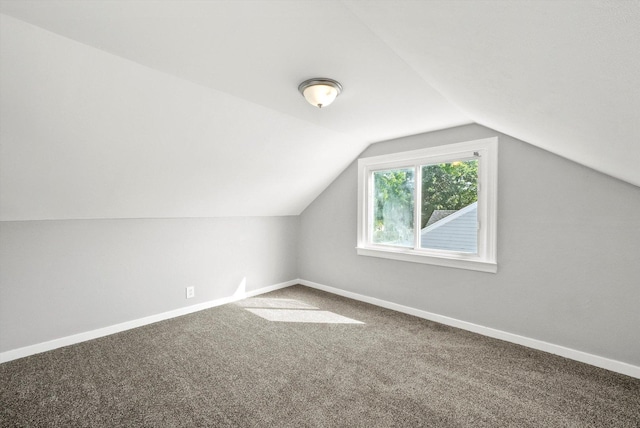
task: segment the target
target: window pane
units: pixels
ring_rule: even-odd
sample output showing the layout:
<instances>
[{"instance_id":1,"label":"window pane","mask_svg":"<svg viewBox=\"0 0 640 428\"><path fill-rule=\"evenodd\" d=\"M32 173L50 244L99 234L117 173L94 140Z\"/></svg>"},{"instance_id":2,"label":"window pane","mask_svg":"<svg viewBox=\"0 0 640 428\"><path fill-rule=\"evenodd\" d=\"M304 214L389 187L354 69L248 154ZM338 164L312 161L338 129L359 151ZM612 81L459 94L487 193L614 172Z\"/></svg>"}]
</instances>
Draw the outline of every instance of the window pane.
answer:
<instances>
[{"instance_id":1,"label":"window pane","mask_svg":"<svg viewBox=\"0 0 640 428\"><path fill-rule=\"evenodd\" d=\"M445 250L477 254L477 234L478 160L466 160L422 166L421 231L421 248Z\"/></svg>"},{"instance_id":2,"label":"window pane","mask_svg":"<svg viewBox=\"0 0 640 428\"><path fill-rule=\"evenodd\" d=\"M372 237L373 243L410 247L414 247L414 193L415 185L414 170L409 168L380 171L373 172L374 183L373 196L374 212Z\"/></svg>"}]
</instances>

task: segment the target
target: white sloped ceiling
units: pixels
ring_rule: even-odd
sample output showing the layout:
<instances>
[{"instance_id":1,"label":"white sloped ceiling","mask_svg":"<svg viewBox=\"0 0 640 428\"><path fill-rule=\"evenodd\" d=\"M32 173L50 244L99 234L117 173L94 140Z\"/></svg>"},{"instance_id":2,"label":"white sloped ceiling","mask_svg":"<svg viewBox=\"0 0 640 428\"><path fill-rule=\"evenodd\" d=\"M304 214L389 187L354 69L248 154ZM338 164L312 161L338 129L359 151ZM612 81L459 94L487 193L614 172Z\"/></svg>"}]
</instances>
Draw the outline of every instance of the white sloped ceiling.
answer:
<instances>
[{"instance_id":1,"label":"white sloped ceiling","mask_svg":"<svg viewBox=\"0 0 640 428\"><path fill-rule=\"evenodd\" d=\"M298 214L371 142L469 123L478 122L640 186L639 153L638 2L343 2L241 1L0 1L0 213L2 220L185 217ZM296 86L309 77L332 77L342 82L346 90L331 107L319 111L305 103Z\"/></svg>"},{"instance_id":2,"label":"white sloped ceiling","mask_svg":"<svg viewBox=\"0 0 640 428\"><path fill-rule=\"evenodd\" d=\"M431 85L465 112L473 121L500 131L640 187L640 2L636 0L514 1L493 1L466 1L346 2L350 9Z\"/></svg>"}]
</instances>

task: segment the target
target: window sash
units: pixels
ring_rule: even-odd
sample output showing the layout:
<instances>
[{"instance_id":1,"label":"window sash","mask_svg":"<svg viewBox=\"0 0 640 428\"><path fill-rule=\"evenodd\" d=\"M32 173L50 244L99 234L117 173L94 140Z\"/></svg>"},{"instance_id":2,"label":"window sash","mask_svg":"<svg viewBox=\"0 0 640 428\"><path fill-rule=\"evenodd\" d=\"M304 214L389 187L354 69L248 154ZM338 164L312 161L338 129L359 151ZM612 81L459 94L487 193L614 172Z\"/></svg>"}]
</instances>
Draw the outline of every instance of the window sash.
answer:
<instances>
[{"instance_id":1,"label":"window sash","mask_svg":"<svg viewBox=\"0 0 640 428\"><path fill-rule=\"evenodd\" d=\"M478 169L476 181L478 185L478 189L476 195L476 199L479 207L481 204L481 194L479 190L480 186L480 171L482 167L482 160L479 153L475 152L472 156L451 158L443 161L424 163L419 163L415 166L418 173L416 180L418 184L416 184L416 200L421 205L416 208L414 217L418 224L422 225L422 204L425 202L422 195L423 173L423 168L429 166L455 162L457 161L464 162L473 160L478 162ZM478 212L477 217L475 233L476 233L476 251L472 253L464 251L438 249L422 248L422 227L416 228L415 241L415 250L424 252L433 250L437 255L441 252L452 253L460 255L471 254L475 255L479 253L479 244L480 238L478 225L480 221Z\"/></svg>"}]
</instances>

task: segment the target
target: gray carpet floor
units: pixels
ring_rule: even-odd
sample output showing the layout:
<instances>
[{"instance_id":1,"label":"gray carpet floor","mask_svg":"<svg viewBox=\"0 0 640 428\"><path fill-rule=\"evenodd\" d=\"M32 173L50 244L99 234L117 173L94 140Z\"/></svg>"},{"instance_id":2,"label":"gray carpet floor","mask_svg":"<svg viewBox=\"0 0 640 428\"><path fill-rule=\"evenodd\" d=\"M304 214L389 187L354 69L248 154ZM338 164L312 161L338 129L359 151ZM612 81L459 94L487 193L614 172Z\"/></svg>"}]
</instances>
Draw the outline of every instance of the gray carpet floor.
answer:
<instances>
[{"instance_id":1,"label":"gray carpet floor","mask_svg":"<svg viewBox=\"0 0 640 428\"><path fill-rule=\"evenodd\" d=\"M640 380L527 348L296 285L254 298L13 361L0 365L0 425L4 427L640 427Z\"/></svg>"}]
</instances>

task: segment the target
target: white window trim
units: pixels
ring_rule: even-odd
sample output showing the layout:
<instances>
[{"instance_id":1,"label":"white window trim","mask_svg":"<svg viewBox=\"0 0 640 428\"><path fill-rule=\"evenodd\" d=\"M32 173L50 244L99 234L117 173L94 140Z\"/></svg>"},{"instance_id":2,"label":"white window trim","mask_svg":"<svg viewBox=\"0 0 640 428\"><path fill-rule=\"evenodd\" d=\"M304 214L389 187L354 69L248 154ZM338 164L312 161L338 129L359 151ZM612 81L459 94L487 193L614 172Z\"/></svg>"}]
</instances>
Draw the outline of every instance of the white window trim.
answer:
<instances>
[{"instance_id":1,"label":"white window trim","mask_svg":"<svg viewBox=\"0 0 640 428\"><path fill-rule=\"evenodd\" d=\"M497 227L498 137L484 139L417 150L358 159L358 211L357 254L359 255L473 270L493 273L497 272ZM372 243L370 237L370 218L373 214L372 187L372 171L404 167L411 167L448 161L458 158L473 158L479 158L478 177L479 182L478 199L478 254L472 254L440 250L397 247ZM421 195L421 181L416 179L416 199ZM420 227L415 227L416 238L415 242L419 243ZM420 204L416 203L416 219L420 212Z\"/></svg>"}]
</instances>

